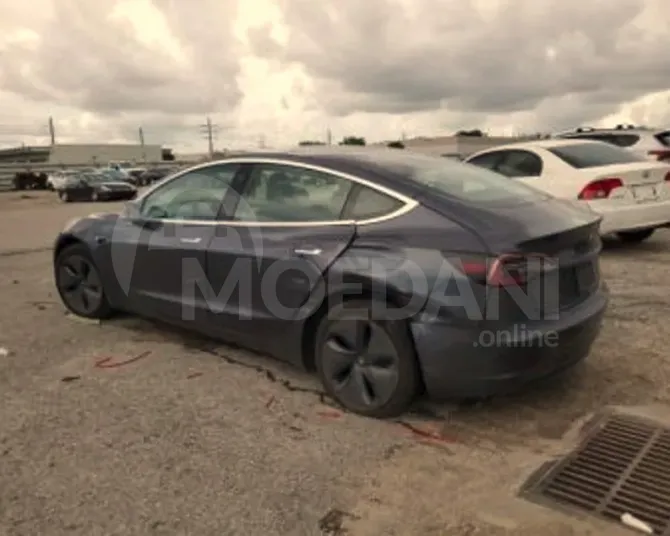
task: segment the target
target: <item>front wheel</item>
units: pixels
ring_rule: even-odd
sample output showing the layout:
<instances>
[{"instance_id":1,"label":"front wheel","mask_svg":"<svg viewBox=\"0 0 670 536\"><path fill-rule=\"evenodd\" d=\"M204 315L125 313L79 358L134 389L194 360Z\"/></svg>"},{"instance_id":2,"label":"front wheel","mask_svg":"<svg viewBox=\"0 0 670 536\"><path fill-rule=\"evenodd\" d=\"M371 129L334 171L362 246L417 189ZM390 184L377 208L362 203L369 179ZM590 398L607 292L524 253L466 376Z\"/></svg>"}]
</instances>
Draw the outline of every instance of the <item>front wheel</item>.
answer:
<instances>
[{"instance_id":1,"label":"front wheel","mask_svg":"<svg viewBox=\"0 0 670 536\"><path fill-rule=\"evenodd\" d=\"M66 248L58 255L55 265L55 272L56 286L62 301L68 310L78 316L94 319L101 319L109 317L112 313L112 309L107 299L100 274L86 246L82 244L74 244Z\"/></svg>"},{"instance_id":2,"label":"front wheel","mask_svg":"<svg viewBox=\"0 0 670 536\"><path fill-rule=\"evenodd\" d=\"M69 202L70 200L68 193L63 191L59 193L59 198L64 202Z\"/></svg>"},{"instance_id":3,"label":"front wheel","mask_svg":"<svg viewBox=\"0 0 670 536\"><path fill-rule=\"evenodd\" d=\"M624 243L634 244L642 242L652 236L655 230L656 229L643 229L645 230L632 231L618 232L617 235L620 241Z\"/></svg>"},{"instance_id":4,"label":"front wheel","mask_svg":"<svg viewBox=\"0 0 670 536\"><path fill-rule=\"evenodd\" d=\"M318 328L315 343L315 358L317 371L327 393L346 409L364 416L379 418L390 418L399 416L407 410L418 393L420 386L420 374L411 338L405 321L385 318L384 310L392 312L396 310L382 302L376 303L352 301L336 306L325 315Z\"/></svg>"}]
</instances>

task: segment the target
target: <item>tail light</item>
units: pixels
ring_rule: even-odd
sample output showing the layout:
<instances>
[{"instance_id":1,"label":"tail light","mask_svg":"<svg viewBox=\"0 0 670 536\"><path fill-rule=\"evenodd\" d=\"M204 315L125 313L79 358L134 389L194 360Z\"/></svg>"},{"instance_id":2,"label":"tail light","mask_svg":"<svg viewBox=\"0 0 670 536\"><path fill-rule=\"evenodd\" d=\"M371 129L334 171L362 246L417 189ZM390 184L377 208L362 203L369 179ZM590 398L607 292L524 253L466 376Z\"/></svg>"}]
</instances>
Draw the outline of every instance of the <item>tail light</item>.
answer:
<instances>
[{"instance_id":1,"label":"tail light","mask_svg":"<svg viewBox=\"0 0 670 536\"><path fill-rule=\"evenodd\" d=\"M608 198L612 191L615 189L623 186L623 181L619 178L603 178L605 179L600 179L587 184L579 194L577 199L584 200L595 200Z\"/></svg>"},{"instance_id":2,"label":"tail light","mask_svg":"<svg viewBox=\"0 0 670 536\"><path fill-rule=\"evenodd\" d=\"M453 264L464 274L476 282L496 287L519 286L525 285L532 276L546 270L549 264L547 256L540 254L513 254L504 254L492 259L476 257L460 258Z\"/></svg>"},{"instance_id":3,"label":"tail light","mask_svg":"<svg viewBox=\"0 0 670 536\"><path fill-rule=\"evenodd\" d=\"M670 149L663 149L659 150L653 150L648 152L649 155L652 156L656 157L658 161L661 161L670 160Z\"/></svg>"}]
</instances>

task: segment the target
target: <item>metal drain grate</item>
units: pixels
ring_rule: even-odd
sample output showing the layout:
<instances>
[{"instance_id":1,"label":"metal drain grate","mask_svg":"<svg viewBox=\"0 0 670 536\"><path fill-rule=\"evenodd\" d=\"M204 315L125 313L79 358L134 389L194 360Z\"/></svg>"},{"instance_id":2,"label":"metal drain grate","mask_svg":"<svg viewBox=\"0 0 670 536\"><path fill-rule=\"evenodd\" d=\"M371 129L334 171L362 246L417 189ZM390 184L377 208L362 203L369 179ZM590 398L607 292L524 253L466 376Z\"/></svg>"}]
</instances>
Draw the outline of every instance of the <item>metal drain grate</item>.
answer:
<instances>
[{"instance_id":1,"label":"metal drain grate","mask_svg":"<svg viewBox=\"0 0 670 536\"><path fill-rule=\"evenodd\" d=\"M655 535L670 536L670 430L652 422L638 418L616 414L604 416L596 425L581 445L555 465L545 474L528 482L520 494L527 499L549 506L561 506L568 509L577 509L607 519L620 521L622 515L627 513L642 521L652 528Z\"/></svg>"}]
</instances>

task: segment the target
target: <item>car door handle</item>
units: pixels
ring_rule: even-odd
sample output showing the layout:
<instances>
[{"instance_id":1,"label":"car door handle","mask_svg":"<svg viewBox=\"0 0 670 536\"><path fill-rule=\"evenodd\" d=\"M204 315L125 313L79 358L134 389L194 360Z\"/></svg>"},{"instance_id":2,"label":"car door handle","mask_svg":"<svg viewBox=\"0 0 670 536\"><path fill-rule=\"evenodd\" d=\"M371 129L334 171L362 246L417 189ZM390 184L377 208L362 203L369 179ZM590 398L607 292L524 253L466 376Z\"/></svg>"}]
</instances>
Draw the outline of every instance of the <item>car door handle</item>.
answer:
<instances>
[{"instance_id":1,"label":"car door handle","mask_svg":"<svg viewBox=\"0 0 670 536\"><path fill-rule=\"evenodd\" d=\"M181 243L188 244L196 244L200 243L202 239L199 237L195 238L181 238L180 241Z\"/></svg>"},{"instance_id":2,"label":"car door handle","mask_svg":"<svg viewBox=\"0 0 670 536\"><path fill-rule=\"evenodd\" d=\"M318 248L297 248L293 250L296 255L305 256L316 256L322 253L322 249Z\"/></svg>"}]
</instances>

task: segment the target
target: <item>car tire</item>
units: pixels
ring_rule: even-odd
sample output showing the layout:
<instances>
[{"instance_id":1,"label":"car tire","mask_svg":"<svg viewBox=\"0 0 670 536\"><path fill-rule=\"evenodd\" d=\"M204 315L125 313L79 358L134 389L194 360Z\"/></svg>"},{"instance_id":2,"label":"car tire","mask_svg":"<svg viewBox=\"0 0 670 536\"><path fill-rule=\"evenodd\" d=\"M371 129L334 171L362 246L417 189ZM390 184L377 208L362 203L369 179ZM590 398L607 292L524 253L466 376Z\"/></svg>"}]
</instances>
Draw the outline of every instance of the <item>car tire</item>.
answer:
<instances>
[{"instance_id":1,"label":"car tire","mask_svg":"<svg viewBox=\"0 0 670 536\"><path fill-rule=\"evenodd\" d=\"M91 195L91 198L90 198L92 202L96 202L99 201L99 197L98 193L94 191Z\"/></svg>"},{"instance_id":2,"label":"car tire","mask_svg":"<svg viewBox=\"0 0 670 536\"><path fill-rule=\"evenodd\" d=\"M59 198L64 202L70 202L70 199L68 194L66 193L68 192L60 192L59 194Z\"/></svg>"},{"instance_id":3,"label":"car tire","mask_svg":"<svg viewBox=\"0 0 670 536\"><path fill-rule=\"evenodd\" d=\"M317 372L327 394L345 409L364 416L384 419L396 417L405 412L419 393L421 381L419 368L407 323L403 320L385 319L384 310L390 318L396 309L380 301L348 301L331 308L320 322L315 339L314 355ZM362 337L355 337L356 328L360 330Z\"/></svg>"},{"instance_id":4,"label":"car tire","mask_svg":"<svg viewBox=\"0 0 670 536\"><path fill-rule=\"evenodd\" d=\"M91 319L103 319L108 318L113 314L113 310L107 298L100 273L95 264L88 248L82 244L74 244L63 249L59 254L55 263L55 277L56 287L60 297L67 310L78 316Z\"/></svg>"},{"instance_id":5,"label":"car tire","mask_svg":"<svg viewBox=\"0 0 670 536\"><path fill-rule=\"evenodd\" d=\"M652 236L655 230L656 229L643 229L645 230L629 231L621 232L617 233L619 240L624 243L631 244L635 244L640 243Z\"/></svg>"}]
</instances>

